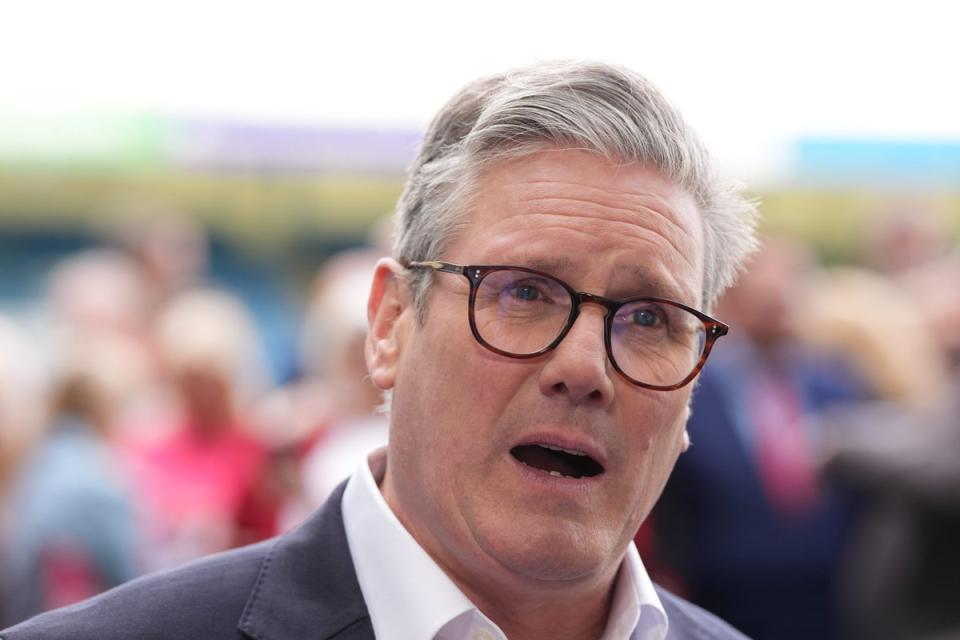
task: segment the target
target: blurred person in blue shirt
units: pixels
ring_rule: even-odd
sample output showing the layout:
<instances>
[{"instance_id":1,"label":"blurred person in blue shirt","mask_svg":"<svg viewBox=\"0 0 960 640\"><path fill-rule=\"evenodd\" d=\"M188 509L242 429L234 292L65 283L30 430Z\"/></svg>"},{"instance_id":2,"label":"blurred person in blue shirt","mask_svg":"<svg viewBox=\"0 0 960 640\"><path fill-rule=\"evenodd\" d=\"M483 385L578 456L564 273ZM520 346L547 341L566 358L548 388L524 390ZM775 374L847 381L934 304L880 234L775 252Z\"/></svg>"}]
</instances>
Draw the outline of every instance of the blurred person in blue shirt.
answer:
<instances>
[{"instance_id":1,"label":"blurred person in blue shirt","mask_svg":"<svg viewBox=\"0 0 960 640\"><path fill-rule=\"evenodd\" d=\"M3 552L4 574L8 581L9 615L14 621L87 598L135 577L139 573L138 540L135 509L108 434L112 420L111 376L122 375L122 368L116 368L121 347L103 336L67 356L67 362L54 388L50 414L46 428L17 473L12 485L10 534Z\"/></svg>"},{"instance_id":2,"label":"blurred person in blue shirt","mask_svg":"<svg viewBox=\"0 0 960 640\"><path fill-rule=\"evenodd\" d=\"M29 349L26 333L15 319L0 314L0 556L5 545L13 515L9 497L10 488L24 453L36 435L43 389L41 372ZM0 571L0 625L10 619L8 599L14 588L13 576L5 571Z\"/></svg>"}]
</instances>

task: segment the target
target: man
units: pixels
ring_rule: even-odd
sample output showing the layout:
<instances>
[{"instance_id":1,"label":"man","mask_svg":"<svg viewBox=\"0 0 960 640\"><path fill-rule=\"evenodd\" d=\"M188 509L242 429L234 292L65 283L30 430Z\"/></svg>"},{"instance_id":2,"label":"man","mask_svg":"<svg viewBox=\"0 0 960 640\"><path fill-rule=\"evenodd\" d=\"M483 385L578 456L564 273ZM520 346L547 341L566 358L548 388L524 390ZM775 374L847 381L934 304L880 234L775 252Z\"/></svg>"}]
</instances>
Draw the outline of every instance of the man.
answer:
<instances>
[{"instance_id":1,"label":"man","mask_svg":"<svg viewBox=\"0 0 960 640\"><path fill-rule=\"evenodd\" d=\"M753 245L753 207L715 180L705 151L676 112L645 79L622 69L593 63L549 63L486 78L467 86L444 107L430 127L398 207L395 259L380 260L371 289L366 357L372 382L391 394L390 439L313 518L289 535L124 587L71 611L51 614L1 635L7 640L41 637L236 638L742 638L722 621L653 587L630 540L656 501L679 454L687 445L684 428L692 383L724 325L704 315Z\"/></svg>"}]
</instances>

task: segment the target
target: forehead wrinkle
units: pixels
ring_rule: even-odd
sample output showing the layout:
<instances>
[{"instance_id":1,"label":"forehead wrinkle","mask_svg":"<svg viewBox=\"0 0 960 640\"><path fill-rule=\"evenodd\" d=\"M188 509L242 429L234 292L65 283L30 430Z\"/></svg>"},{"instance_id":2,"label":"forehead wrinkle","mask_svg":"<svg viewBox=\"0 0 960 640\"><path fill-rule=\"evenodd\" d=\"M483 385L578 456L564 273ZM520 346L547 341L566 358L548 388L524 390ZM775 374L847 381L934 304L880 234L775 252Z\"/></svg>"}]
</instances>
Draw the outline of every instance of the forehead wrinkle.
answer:
<instances>
[{"instance_id":1,"label":"forehead wrinkle","mask_svg":"<svg viewBox=\"0 0 960 640\"><path fill-rule=\"evenodd\" d=\"M654 224L643 224L649 218L645 216L638 216L636 210L604 206L604 209L626 212L630 215L616 218L604 217L603 222L609 223L622 230L625 236L630 236L639 229L649 232L666 241L676 254L694 271L698 271L698 267L692 261L692 247L685 248L669 233L664 233ZM552 210L548 212L529 212L524 215L528 222L530 218L542 218L559 217L575 219L580 219L583 226L591 227L591 231L595 232L591 224L591 220L583 219L583 212L566 212L558 210ZM674 223L675 228L685 237L694 240L691 234L681 226ZM645 241L653 245L657 244L650 239L636 236L636 240ZM530 225L541 229L548 225L538 224L534 222ZM593 203L593 208L597 205Z\"/></svg>"},{"instance_id":2,"label":"forehead wrinkle","mask_svg":"<svg viewBox=\"0 0 960 640\"><path fill-rule=\"evenodd\" d=\"M696 304L697 297L695 292L682 287L675 276L675 270L664 261L659 260L659 268L653 269L645 265L632 265L617 271L627 271L631 285L627 295L620 298L635 297L637 292L655 297L664 298L684 303L692 306Z\"/></svg>"},{"instance_id":3,"label":"forehead wrinkle","mask_svg":"<svg viewBox=\"0 0 960 640\"><path fill-rule=\"evenodd\" d=\"M680 220L681 216L673 207L665 196L645 190L641 192L633 192L621 188L613 189L602 188L587 184L578 183L574 186L567 182L538 179L524 181L524 185L534 187L533 192L517 200L522 203L529 203L559 201L583 202L595 206L599 204L613 209L628 211L635 213L640 210L647 210L657 214L683 233L687 233ZM626 197L632 202L627 207L611 205L606 202L619 197ZM562 192L574 190L582 194L587 191L589 195L568 195ZM677 193L672 195L684 194L690 197L685 190L676 189ZM633 211L634 202L637 211Z\"/></svg>"},{"instance_id":4,"label":"forehead wrinkle","mask_svg":"<svg viewBox=\"0 0 960 640\"><path fill-rule=\"evenodd\" d=\"M513 254L508 254L507 262L512 266L520 266L536 270L545 272L556 277L565 276L572 271L574 267L573 262L570 258L563 256L542 256L530 254L523 251Z\"/></svg>"},{"instance_id":5,"label":"forehead wrinkle","mask_svg":"<svg viewBox=\"0 0 960 640\"><path fill-rule=\"evenodd\" d=\"M684 292L670 276L672 270L667 267L662 276L657 276L654 271L645 266L633 264L614 266L610 282L615 282L618 274L626 273L630 284L626 287L620 286L616 288L627 291L628 295L618 296L618 299L635 297L637 293L670 299L690 304L692 300L684 300L685 295L695 296L694 292ZM540 255L521 248L517 249L506 248L501 254L504 258L496 262L500 264L530 268L547 273L565 281L574 279L579 274L578 263L566 256ZM575 289L582 289L568 282ZM608 291L603 291L602 295L607 295ZM639 239L643 242L650 242L645 239Z\"/></svg>"}]
</instances>

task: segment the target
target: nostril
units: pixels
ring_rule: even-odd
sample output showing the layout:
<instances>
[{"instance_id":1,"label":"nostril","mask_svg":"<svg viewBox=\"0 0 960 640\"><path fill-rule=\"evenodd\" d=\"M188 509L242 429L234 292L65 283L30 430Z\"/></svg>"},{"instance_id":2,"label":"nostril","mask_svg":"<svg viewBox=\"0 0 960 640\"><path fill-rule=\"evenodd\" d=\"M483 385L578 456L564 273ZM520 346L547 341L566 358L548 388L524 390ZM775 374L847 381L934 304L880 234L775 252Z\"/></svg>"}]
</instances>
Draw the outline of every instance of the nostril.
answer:
<instances>
[{"instance_id":1,"label":"nostril","mask_svg":"<svg viewBox=\"0 0 960 640\"><path fill-rule=\"evenodd\" d=\"M604 392L598 389L594 389L587 394L586 399L593 402L598 402L603 400L605 396ZM563 382L559 382L552 385L553 392L559 394L569 394L569 387Z\"/></svg>"}]
</instances>

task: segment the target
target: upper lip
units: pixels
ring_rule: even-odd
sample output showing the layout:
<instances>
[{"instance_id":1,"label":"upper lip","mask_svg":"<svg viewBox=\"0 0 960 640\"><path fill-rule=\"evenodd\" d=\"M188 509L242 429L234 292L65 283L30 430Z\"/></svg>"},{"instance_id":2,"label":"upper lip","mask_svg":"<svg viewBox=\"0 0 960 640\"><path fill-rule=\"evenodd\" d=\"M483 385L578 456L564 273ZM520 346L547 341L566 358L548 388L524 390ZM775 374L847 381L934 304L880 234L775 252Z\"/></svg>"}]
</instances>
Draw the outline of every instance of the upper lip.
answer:
<instances>
[{"instance_id":1,"label":"upper lip","mask_svg":"<svg viewBox=\"0 0 960 640\"><path fill-rule=\"evenodd\" d=\"M566 433L544 432L538 432L523 437L512 445L511 449L519 446L546 445L584 453L606 470L607 466L607 456L601 447L594 442L584 437Z\"/></svg>"}]
</instances>

